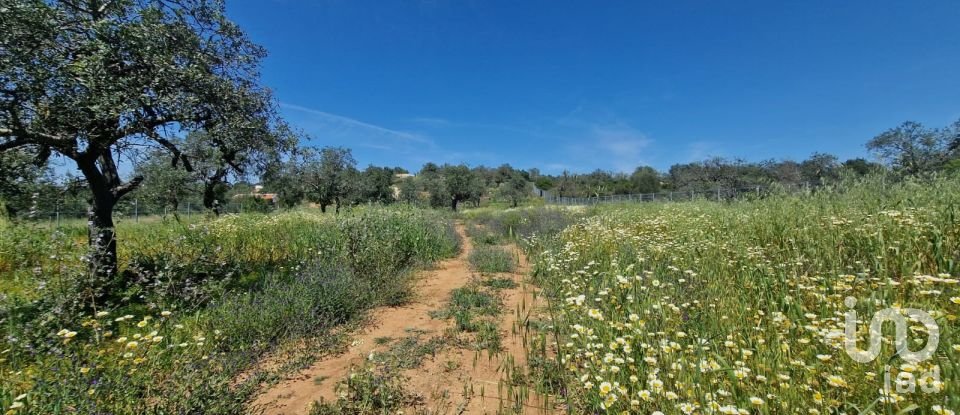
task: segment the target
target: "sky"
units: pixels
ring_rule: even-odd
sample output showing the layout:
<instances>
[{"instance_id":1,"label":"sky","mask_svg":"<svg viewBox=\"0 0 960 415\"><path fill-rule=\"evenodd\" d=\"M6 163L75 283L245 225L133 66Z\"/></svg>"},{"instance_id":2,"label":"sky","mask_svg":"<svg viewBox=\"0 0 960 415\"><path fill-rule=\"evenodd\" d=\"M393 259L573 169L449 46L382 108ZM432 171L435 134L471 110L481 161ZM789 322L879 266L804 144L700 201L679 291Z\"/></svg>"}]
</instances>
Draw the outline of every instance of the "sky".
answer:
<instances>
[{"instance_id":1,"label":"sky","mask_svg":"<svg viewBox=\"0 0 960 415\"><path fill-rule=\"evenodd\" d=\"M273 90L285 119L311 137L308 146L349 146L361 168L369 164L402 167L415 172L426 162L537 168L546 173L586 172L598 169L628 172L643 164L665 171L672 165L716 156L754 161L770 159L804 159L814 152L829 152L842 158L871 157L863 146L870 138L909 119L939 128L960 119L960 5L957 1L669 1L271 0L227 1L227 15L270 52L262 67L262 82Z\"/></svg>"}]
</instances>

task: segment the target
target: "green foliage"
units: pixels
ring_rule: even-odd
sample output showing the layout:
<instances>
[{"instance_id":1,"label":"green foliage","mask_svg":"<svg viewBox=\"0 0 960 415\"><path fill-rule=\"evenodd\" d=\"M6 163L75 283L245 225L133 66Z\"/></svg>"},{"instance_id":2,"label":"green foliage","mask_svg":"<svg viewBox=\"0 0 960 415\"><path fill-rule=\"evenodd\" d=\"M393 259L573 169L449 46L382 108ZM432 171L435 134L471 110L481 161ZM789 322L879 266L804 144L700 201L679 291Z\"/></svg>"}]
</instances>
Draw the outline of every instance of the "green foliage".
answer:
<instances>
[{"instance_id":1,"label":"green foliage","mask_svg":"<svg viewBox=\"0 0 960 415\"><path fill-rule=\"evenodd\" d=\"M631 193L655 193L660 191L660 175L656 170L648 166L643 166L641 167L637 167L630 177L630 181L632 185Z\"/></svg>"},{"instance_id":2,"label":"green foliage","mask_svg":"<svg viewBox=\"0 0 960 415\"><path fill-rule=\"evenodd\" d=\"M175 212L183 202L192 196L201 192L199 184L192 173L187 171L180 166L173 166L168 152L155 150L148 154L146 160L135 167L135 174L145 177L143 184L136 191L136 198L147 207L152 207L154 211L163 211L166 207Z\"/></svg>"},{"instance_id":3,"label":"green foliage","mask_svg":"<svg viewBox=\"0 0 960 415\"><path fill-rule=\"evenodd\" d=\"M499 299L495 294L483 290L475 284L471 284L465 287L458 288L452 291L450 303L444 309L433 312L432 317L443 319L454 318L457 331L476 332L482 323L478 324L476 319L481 316L495 316L500 313L501 303Z\"/></svg>"},{"instance_id":4,"label":"green foliage","mask_svg":"<svg viewBox=\"0 0 960 415\"><path fill-rule=\"evenodd\" d=\"M13 217L19 212L29 210L32 201L30 195L41 191L40 180L45 174L47 169L36 165L36 155L24 148L0 153L0 202L1 206L0 215Z\"/></svg>"},{"instance_id":5,"label":"green foliage","mask_svg":"<svg viewBox=\"0 0 960 415\"><path fill-rule=\"evenodd\" d=\"M529 342L538 385L548 391L563 391L571 413L617 412L648 413L663 408L669 394L676 394L675 401L703 408L718 405L765 413L784 413L815 408L821 413L855 412L871 406L878 413L898 413L907 408L957 407L957 347L958 336L951 323L957 315L960 239L957 210L960 205L960 182L953 178L891 182L879 177L806 195L778 195L761 200L722 204L707 201L603 207L556 233L536 235L539 242L527 245L534 257L536 280L548 296L550 323L539 338ZM864 323L876 312L887 307L918 308L937 316L941 345L933 359L909 366L897 356L892 344L884 345L881 359L861 365L845 355L842 342L846 296L858 299L856 310ZM897 403L877 401L886 370L895 378L903 372L925 373L937 365L941 382L929 393L900 394ZM913 351L919 347L931 329L912 324ZM860 324L860 348L869 333L865 323ZM565 356L562 365L554 356ZM596 354L596 344L605 350Z\"/></svg>"},{"instance_id":6,"label":"green foliage","mask_svg":"<svg viewBox=\"0 0 960 415\"><path fill-rule=\"evenodd\" d=\"M251 42L238 26L226 19L223 2L205 0L152 2L115 1L85 6L71 1L32 1L4 0L0 7L3 12L4 30L0 31L0 77L4 85L0 93L0 152L28 148L42 164L55 154L70 160L85 178L91 202L89 267L99 280L118 277L113 212L118 202L142 183L143 175L124 180L119 169L119 157L135 157L137 148L151 147L163 149L189 172L196 153L178 138L183 131L204 131L195 137L201 154L216 154L218 170L211 187L205 187L204 204L213 207L213 188L221 183L226 171L251 174L259 165L294 146L297 139L277 116L269 91L259 86L258 65L266 51Z\"/></svg>"},{"instance_id":7,"label":"green foliage","mask_svg":"<svg viewBox=\"0 0 960 415\"><path fill-rule=\"evenodd\" d=\"M498 290L503 289L509 289L516 288L518 284L512 279L508 278L489 278L483 280L481 284L487 287Z\"/></svg>"},{"instance_id":8,"label":"green foliage","mask_svg":"<svg viewBox=\"0 0 960 415\"><path fill-rule=\"evenodd\" d=\"M506 179L502 182L498 188L498 196L509 201L512 207L516 207L523 201L530 197L532 190L530 183L520 174L516 172L512 172L507 175Z\"/></svg>"},{"instance_id":9,"label":"green foliage","mask_svg":"<svg viewBox=\"0 0 960 415\"><path fill-rule=\"evenodd\" d=\"M423 403L422 398L407 391L405 387L406 380L399 372L397 368L385 363L376 364L368 363L363 366L355 369L345 381L338 385L339 397L336 402L317 402L311 410L310 415L368 415L373 414L388 415L397 413L403 408Z\"/></svg>"},{"instance_id":10,"label":"green foliage","mask_svg":"<svg viewBox=\"0 0 960 415\"><path fill-rule=\"evenodd\" d=\"M408 392L404 386L406 380L399 372L419 367L426 356L434 356L450 343L450 339L443 337L434 337L423 340L424 332L410 330L409 335L395 342L386 351L370 354L366 362L359 367L353 368L349 377L336 386L340 397L334 402L317 402L311 410L311 415L344 414L394 414L405 408L422 404L422 398Z\"/></svg>"},{"instance_id":11,"label":"green foliage","mask_svg":"<svg viewBox=\"0 0 960 415\"><path fill-rule=\"evenodd\" d=\"M451 293L451 300L448 308L454 312L463 310L472 311L482 315L495 315L499 312L500 304L495 295L481 290L477 288L469 286L455 289Z\"/></svg>"},{"instance_id":12,"label":"green foliage","mask_svg":"<svg viewBox=\"0 0 960 415\"><path fill-rule=\"evenodd\" d=\"M866 145L867 149L875 153L897 170L907 175L930 173L940 169L950 160L951 156L956 157L956 154L951 154L951 146L960 134L960 119L953 126L943 129L930 129L917 122L908 121L873 138Z\"/></svg>"},{"instance_id":13,"label":"green foliage","mask_svg":"<svg viewBox=\"0 0 960 415\"><path fill-rule=\"evenodd\" d=\"M338 212L346 197L350 194L356 163L349 148L338 147L323 147L318 155L310 151L300 170L300 179L305 184L307 199L319 205L324 212L328 205L335 204Z\"/></svg>"},{"instance_id":14,"label":"green foliage","mask_svg":"<svg viewBox=\"0 0 960 415\"><path fill-rule=\"evenodd\" d=\"M485 230L508 240L521 239L528 243L538 243L536 236L553 235L565 228L583 215L580 211L551 207L536 207L499 211L489 209L472 211L466 214L471 220L483 226Z\"/></svg>"},{"instance_id":15,"label":"green foliage","mask_svg":"<svg viewBox=\"0 0 960 415\"><path fill-rule=\"evenodd\" d=\"M550 177L542 176L536 179L535 184L538 188L547 191L552 190L554 186L554 182Z\"/></svg>"},{"instance_id":16,"label":"green foliage","mask_svg":"<svg viewBox=\"0 0 960 415\"><path fill-rule=\"evenodd\" d=\"M405 178L400 181L398 185L400 193L399 196L400 201L410 204L415 204L419 205L421 201L419 193L419 189L417 185L417 181L413 178Z\"/></svg>"},{"instance_id":17,"label":"green foliage","mask_svg":"<svg viewBox=\"0 0 960 415\"><path fill-rule=\"evenodd\" d=\"M394 201L394 194L392 186L394 174L393 169L385 167L378 167L370 165L358 176L357 188L352 196L356 203L371 203L388 204Z\"/></svg>"},{"instance_id":18,"label":"green foliage","mask_svg":"<svg viewBox=\"0 0 960 415\"><path fill-rule=\"evenodd\" d=\"M446 192L450 197L452 205L452 210L456 211L458 203L470 199L476 192L477 187L476 185L477 181L471 170L466 165L454 165L456 166L445 165L442 170L443 180L446 188Z\"/></svg>"},{"instance_id":19,"label":"green foliage","mask_svg":"<svg viewBox=\"0 0 960 415\"><path fill-rule=\"evenodd\" d=\"M445 337L441 336L432 337L428 339L423 339L424 332L413 330L408 330L409 335L396 341L385 351L373 354L367 359L371 361L385 364L389 364L393 367L406 370L420 367L424 359L429 356L432 357L449 344L449 339Z\"/></svg>"},{"instance_id":20,"label":"green foliage","mask_svg":"<svg viewBox=\"0 0 960 415\"><path fill-rule=\"evenodd\" d=\"M250 370L253 363L279 346L296 341L316 344L315 353L331 346L323 342L331 329L356 320L369 307L400 302L410 293L409 268L455 254L460 244L450 222L437 212L403 208L386 209L356 209L337 218L304 212L230 215L213 220L182 224L166 221L124 225L129 241L120 252L124 271L136 282L111 295L107 310L91 309L80 287L88 287L80 255L84 252L82 224L71 225L52 235L45 229L0 222L0 250L21 255L1 258L0 334L5 352L0 358L0 403L6 409L16 396L27 393L21 413L50 413L69 405L81 412L148 413L239 413L260 382L273 375L271 369ZM239 373L250 373L239 382Z\"/></svg>"},{"instance_id":21,"label":"green foliage","mask_svg":"<svg viewBox=\"0 0 960 415\"><path fill-rule=\"evenodd\" d=\"M499 245L501 242L501 237L497 234L479 226L471 224L466 229L467 236L469 237L474 244L481 245Z\"/></svg>"},{"instance_id":22,"label":"green foliage","mask_svg":"<svg viewBox=\"0 0 960 415\"><path fill-rule=\"evenodd\" d=\"M236 207L236 211L242 213L268 213L277 209L273 202L261 196L253 194L238 194L230 199L232 204ZM290 207L290 199L286 199L283 194L278 194L278 202L281 206Z\"/></svg>"},{"instance_id":23,"label":"green foliage","mask_svg":"<svg viewBox=\"0 0 960 415\"><path fill-rule=\"evenodd\" d=\"M494 246L478 246L469 254L469 261L474 270L485 273L511 272L515 269L516 261L514 254L500 247Z\"/></svg>"},{"instance_id":24,"label":"green foliage","mask_svg":"<svg viewBox=\"0 0 960 415\"><path fill-rule=\"evenodd\" d=\"M501 334L496 322L487 320L481 322L477 325L476 346L476 350L486 350L493 354L499 353L502 349L502 339Z\"/></svg>"}]
</instances>

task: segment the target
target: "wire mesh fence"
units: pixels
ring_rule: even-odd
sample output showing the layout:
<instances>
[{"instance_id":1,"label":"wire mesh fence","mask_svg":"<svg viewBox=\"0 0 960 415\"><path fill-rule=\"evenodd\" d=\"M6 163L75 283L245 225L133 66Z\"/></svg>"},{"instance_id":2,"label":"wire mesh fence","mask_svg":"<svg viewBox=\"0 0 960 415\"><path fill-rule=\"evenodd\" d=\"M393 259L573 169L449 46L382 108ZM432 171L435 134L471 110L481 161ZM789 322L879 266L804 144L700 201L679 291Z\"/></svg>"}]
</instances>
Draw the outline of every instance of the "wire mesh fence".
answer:
<instances>
[{"instance_id":1,"label":"wire mesh fence","mask_svg":"<svg viewBox=\"0 0 960 415\"><path fill-rule=\"evenodd\" d=\"M675 202L707 199L719 201L738 200L749 198L760 198L775 192L788 192L807 191L812 188L809 184L792 186L753 186L733 188L718 188L710 190L668 191L654 193L632 194L602 195L587 197L572 197L549 195L544 197L545 203L556 205L591 205L613 203L656 202Z\"/></svg>"},{"instance_id":2,"label":"wire mesh fence","mask_svg":"<svg viewBox=\"0 0 960 415\"><path fill-rule=\"evenodd\" d=\"M158 207L141 204L138 199L116 206L114 212L114 222L127 221L138 222L151 219L176 216L189 218L198 215L207 215L210 211L201 204L192 202L185 202L174 209L170 207ZM86 221L88 217L88 212L85 208L74 205L68 206L55 205L31 209L29 212L24 212L19 216L23 219L39 222L47 222L57 227L71 221L81 220ZM221 214L262 212L277 210L275 204L257 203L230 202L218 206Z\"/></svg>"}]
</instances>

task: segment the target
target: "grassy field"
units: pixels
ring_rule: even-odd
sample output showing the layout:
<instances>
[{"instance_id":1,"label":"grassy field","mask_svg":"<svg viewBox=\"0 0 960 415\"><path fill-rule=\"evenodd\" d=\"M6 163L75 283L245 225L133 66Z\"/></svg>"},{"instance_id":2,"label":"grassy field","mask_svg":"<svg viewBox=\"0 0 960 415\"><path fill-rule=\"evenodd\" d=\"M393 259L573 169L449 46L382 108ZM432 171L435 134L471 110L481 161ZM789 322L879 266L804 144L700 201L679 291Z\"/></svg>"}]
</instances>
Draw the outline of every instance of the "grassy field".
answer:
<instances>
[{"instance_id":1,"label":"grassy field","mask_svg":"<svg viewBox=\"0 0 960 415\"><path fill-rule=\"evenodd\" d=\"M476 334L476 350L499 350L501 339L489 317L502 311L495 291L515 285L496 275L515 269L517 259L500 245L519 240L533 263L532 281L542 288L546 304L527 325L528 368L507 368L511 386L550 395L571 413L712 414L952 414L960 408L960 341L955 330L960 303L960 181L948 179L886 183L877 179L800 195L775 195L757 200L721 203L707 201L571 208L472 209L462 213L476 247L468 262L473 270L488 277L456 290L436 318L451 319L459 331ZM95 293L96 282L84 280L84 230L79 223L58 229L0 222L0 329L5 343L0 351L0 406L15 413L240 413L256 389L342 345L340 333L373 306L401 304L410 296L409 270L455 254L460 246L449 216L435 211L399 208L364 208L336 216L299 211L268 215L237 215L179 223L166 220L120 226L123 278ZM915 318L905 320L908 350L918 351L938 332L939 345L930 358L910 363L897 355L894 325L887 323L881 333L869 333L873 314L887 308L895 314L919 308L935 319L932 325ZM396 362L378 362L403 367L443 347L412 335L397 343ZM362 401L406 398L382 395L396 387L373 375L351 378L350 391ZM869 337L883 337L877 358L860 363L844 349L847 327L854 329L857 348L866 349Z\"/></svg>"},{"instance_id":2,"label":"grassy field","mask_svg":"<svg viewBox=\"0 0 960 415\"><path fill-rule=\"evenodd\" d=\"M122 278L100 287L84 278L85 231L79 224L52 231L40 225L0 223L0 336L0 407L17 413L239 413L256 387L313 360L317 354L337 349L338 329L359 319L371 306L403 303L410 292L409 270L455 254L460 244L449 218L438 212L403 208L362 208L337 216L302 211L268 215L246 214L182 223L159 221L138 224L124 223L119 229ZM257 363L269 354L272 364L261 367Z\"/></svg>"},{"instance_id":3,"label":"grassy field","mask_svg":"<svg viewBox=\"0 0 960 415\"><path fill-rule=\"evenodd\" d=\"M535 281L543 287L550 305L542 314L540 337L529 341L534 382L529 386L560 397L573 413L741 413L952 414L960 408L960 341L955 330L960 303L960 183L953 179L889 185L879 181L803 195L769 197L763 200L728 203L701 202L604 206L573 214L563 210L534 210L478 214L487 226L521 238L535 259ZM871 317L880 309L919 309L930 313L939 332L939 347L930 359L912 363L895 356L893 323L885 324L879 357L863 364L848 356L843 345L848 297L855 299L857 347L867 349ZM908 318L908 348L914 352L923 348L933 327ZM569 226L558 229L564 215Z\"/></svg>"}]
</instances>

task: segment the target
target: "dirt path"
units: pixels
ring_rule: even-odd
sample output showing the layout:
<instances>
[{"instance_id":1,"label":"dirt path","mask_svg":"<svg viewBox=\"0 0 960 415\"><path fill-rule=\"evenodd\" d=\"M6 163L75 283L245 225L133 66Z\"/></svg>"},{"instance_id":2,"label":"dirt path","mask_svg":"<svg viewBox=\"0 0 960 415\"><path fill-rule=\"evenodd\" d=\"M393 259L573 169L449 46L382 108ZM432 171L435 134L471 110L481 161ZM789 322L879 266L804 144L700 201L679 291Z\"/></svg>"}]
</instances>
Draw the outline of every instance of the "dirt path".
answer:
<instances>
[{"instance_id":1,"label":"dirt path","mask_svg":"<svg viewBox=\"0 0 960 415\"><path fill-rule=\"evenodd\" d=\"M345 353L321 359L295 376L279 383L262 393L251 406L252 411L268 414L307 414L313 402L320 400L335 401L335 385L348 376L352 367L361 364L366 356L385 347L377 344L379 339L403 337L413 330L438 335L453 324L449 321L431 318L429 312L441 309L449 300L451 291L465 285L476 277L469 267L468 258L474 248L461 223L456 230L463 240L462 251L457 257L440 262L435 269L421 272L417 279L414 300L405 306L378 308L371 313L371 324L358 333ZM510 407L510 397L501 380L507 372L506 368L513 366L526 370L526 358L521 327L535 306L534 287L525 284L523 276L530 268L522 252L511 245L519 260L517 272L500 276L512 278L519 286L502 290L503 310L499 326L502 337L503 351L497 355L454 347L447 347L419 367L405 371L404 375L409 378L406 387L424 398L424 406L413 408L415 412L437 414L473 414L496 413L500 406ZM534 397L524 413L543 413L534 407L544 406Z\"/></svg>"},{"instance_id":2,"label":"dirt path","mask_svg":"<svg viewBox=\"0 0 960 415\"><path fill-rule=\"evenodd\" d=\"M555 412L547 408L549 401L522 388L509 388L509 377L517 374L525 376L528 370L525 347L525 324L538 304L536 287L527 284L524 277L529 272L529 265L523 252L511 244L509 248L519 258L519 265L516 272L497 276L510 278L517 284L516 288L502 290L503 312L499 324L499 330L503 336L502 341L503 350L498 355L453 348L445 350L419 368L410 370L405 374L411 378L410 386L427 397L428 406L424 412L434 414L493 414L503 412L507 413L542 414ZM521 406L512 410L519 395L526 395ZM450 371L451 366L459 368Z\"/></svg>"}]
</instances>

